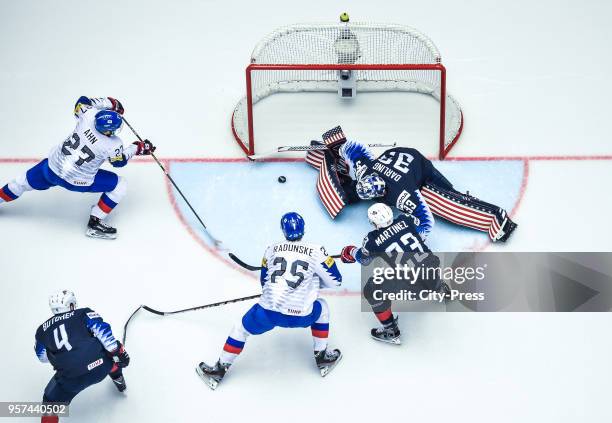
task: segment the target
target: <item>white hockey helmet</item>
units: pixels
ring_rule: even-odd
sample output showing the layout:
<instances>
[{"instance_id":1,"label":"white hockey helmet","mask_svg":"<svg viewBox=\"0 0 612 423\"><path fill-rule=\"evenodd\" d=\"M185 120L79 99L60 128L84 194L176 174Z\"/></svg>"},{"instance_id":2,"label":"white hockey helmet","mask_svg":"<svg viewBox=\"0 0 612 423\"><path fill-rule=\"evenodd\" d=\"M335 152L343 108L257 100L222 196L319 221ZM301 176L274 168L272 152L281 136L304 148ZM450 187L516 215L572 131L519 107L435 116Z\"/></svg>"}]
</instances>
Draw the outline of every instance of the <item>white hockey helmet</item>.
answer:
<instances>
[{"instance_id":1,"label":"white hockey helmet","mask_svg":"<svg viewBox=\"0 0 612 423\"><path fill-rule=\"evenodd\" d=\"M384 203L376 203L368 208L368 218L371 224L378 229L386 228L392 224L394 218L392 209Z\"/></svg>"},{"instance_id":2,"label":"white hockey helmet","mask_svg":"<svg viewBox=\"0 0 612 423\"><path fill-rule=\"evenodd\" d=\"M49 298L49 305L53 314L59 314L68 312L77 308L77 301L75 295L72 291L68 290L63 290L53 294Z\"/></svg>"}]
</instances>

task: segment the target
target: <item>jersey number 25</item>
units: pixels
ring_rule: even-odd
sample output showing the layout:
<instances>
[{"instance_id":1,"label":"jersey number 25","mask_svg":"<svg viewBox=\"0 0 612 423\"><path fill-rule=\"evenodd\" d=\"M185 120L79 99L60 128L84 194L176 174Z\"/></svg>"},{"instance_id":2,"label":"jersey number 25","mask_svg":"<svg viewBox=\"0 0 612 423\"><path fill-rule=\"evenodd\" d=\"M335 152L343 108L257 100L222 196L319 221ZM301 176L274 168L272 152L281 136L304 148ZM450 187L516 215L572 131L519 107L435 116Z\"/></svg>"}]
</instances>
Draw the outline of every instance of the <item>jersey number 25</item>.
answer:
<instances>
[{"instance_id":1,"label":"jersey number 25","mask_svg":"<svg viewBox=\"0 0 612 423\"><path fill-rule=\"evenodd\" d=\"M301 260L297 260L292 263L290 271L291 275L297 278L295 282L285 279L287 285L294 289L298 287L303 281L305 277L304 273L302 271L298 271L298 267L301 267L303 271L307 271L309 267L309 263L305 262ZM287 267L287 262L285 258L281 257L276 257L273 262L274 265L279 265L280 263L280 268L274 271L271 275L271 283L277 283L276 278L281 277L286 273Z\"/></svg>"}]
</instances>

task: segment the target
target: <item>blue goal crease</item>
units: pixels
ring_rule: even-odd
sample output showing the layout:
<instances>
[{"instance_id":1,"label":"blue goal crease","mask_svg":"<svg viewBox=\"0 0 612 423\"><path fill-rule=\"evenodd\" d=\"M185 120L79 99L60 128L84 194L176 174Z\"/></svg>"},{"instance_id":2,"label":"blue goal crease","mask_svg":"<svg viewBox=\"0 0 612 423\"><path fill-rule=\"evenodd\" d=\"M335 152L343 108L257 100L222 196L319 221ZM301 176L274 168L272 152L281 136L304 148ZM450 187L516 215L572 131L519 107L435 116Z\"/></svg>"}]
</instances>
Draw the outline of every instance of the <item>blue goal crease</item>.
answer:
<instances>
[{"instance_id":1,"label":"blue goal crease","mask_svg":"<svg viewBox=\"0 0 612 423\"><path fill-rule=\"evenodd\" d=\"M210 229L229 248L246 262L259 263L266 247L270 244L281 240L280 219L283 214L295 210L305 218L305 240L324 245L330 255L339 253L345 245L361 245L362 239L370 229L366 213L370 202L348 206L332 221L318 198L315 188L317 173L303 162L280 162L252 163L242 162L196 163L172 162L171 175ZM454 184L455 188L511 211L519 199L524 171L523 162L519 160L501 161L435 162L436 167ZM477 242L484 242L488 239L485 233L463 228L434 217L435 222L427 242L433 251L456 251L469 250ZM358 265L341 267L345 288L352 291L359 290L360 270ZM200 231L199 224L184 202L177 201L179 210L185 220L205 243L210 244L210 240ZM286 176L286 183L277 182L280 175Z\"/></svg>"}]
</instances>

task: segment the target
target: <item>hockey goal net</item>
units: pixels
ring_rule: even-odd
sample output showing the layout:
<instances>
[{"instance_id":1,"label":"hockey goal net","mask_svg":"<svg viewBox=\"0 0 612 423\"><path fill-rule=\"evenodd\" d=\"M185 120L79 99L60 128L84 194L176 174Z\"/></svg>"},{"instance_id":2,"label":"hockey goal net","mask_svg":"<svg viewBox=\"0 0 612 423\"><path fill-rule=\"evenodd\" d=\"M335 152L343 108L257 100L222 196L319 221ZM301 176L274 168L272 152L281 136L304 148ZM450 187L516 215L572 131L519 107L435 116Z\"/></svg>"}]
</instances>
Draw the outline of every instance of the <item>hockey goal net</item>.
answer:
<instances>
[{"instance_id":1,"label":"hockey goal net","mask_svg":"<svg viewBox=\"0 0 612 423\"><path fill-rule=\"evenodd\" d=\"M336 92L342 97L350 97L359 92L393 92L398 91L427 94L439 101L439 158L443 159L460 136L463 125L462 111L458 103L446 90L446 71L437 48L429 38L413 28L399 25L350 22L333 24L302 24L283 27L266 36L254 49L250 63L246 70L246 96L239 101L232 114L232 131L239 145L247 155L255 154L255 142L253 108L257 102L270 95L283 92Z\"/></svg>"}]
</instances>

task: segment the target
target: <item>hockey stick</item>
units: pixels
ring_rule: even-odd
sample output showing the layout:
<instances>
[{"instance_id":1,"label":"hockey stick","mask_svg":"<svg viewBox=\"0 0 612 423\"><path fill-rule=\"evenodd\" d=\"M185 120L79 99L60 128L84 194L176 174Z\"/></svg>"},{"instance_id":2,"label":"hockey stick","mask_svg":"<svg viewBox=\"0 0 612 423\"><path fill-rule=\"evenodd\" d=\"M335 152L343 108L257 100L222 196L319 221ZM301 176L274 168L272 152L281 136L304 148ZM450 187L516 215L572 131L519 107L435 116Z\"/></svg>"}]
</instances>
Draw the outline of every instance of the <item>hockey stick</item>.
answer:
<instances>
[{"instance_id":1,"label":"hockey stick","mask_svg":"<svg viewBox=\"0 0 612 423\"><path fill-rule=\"evenodd\" d=\"M154 160L158 165L180 195L201 225L203 227L204 231L213 242L215 246L220 249L221 247L221 241L212 236L212 235L198 214L187 199L163 165L158 159L152 151L150 154ZM141 142L145 142L144 141L127 120L128 119L123 118L124 122L138 139Z\"/></svg>"},{"instance_id":2,"label":"hockey stick","mask_svg":"<svg viewBox=\"0 0 612 423\"><path fill-rule=\"evenodd\" d=\"M246 156L252 161L253 161L273 155L279 153L287 152L291 152L310 151L323 150L327 149L327 145L318 144L313 145L291 146L281 146L274 150L265 153ZM371 148L390 148L395 147L398 143L394 142L391 144L379 143L375 143L366 145Z\"/></svg>"},{"instance_id":3,"label":"hockey stick","mask_svg":"<svg viewBox=\"0 0 612 423\"><path fill-rule=\"evenodd\" d=\"M262 269L262 267L260 266L256 266L250 265L244 262L237 257L232 253L231 252L228 254L231 259L240 266L248 270L253 271L258 271ZM342 256L340 255L333 255L330 257L335 258L339 258Z\"/></svg>"},{"instance_id":4,"label":"hockey stick","mask_svg":"<svg viewBox=\"0 0 612 423\"><path fill-rule=\"evenodd\" d=\"M163 311L156 310L148 306L144 305L139 306L130 316L126 322L124 326L124 332L122 342L124 346L126 343L127 333L127 329L130 322L139 310L143 309L151 313L161 316L165 316L187 312L192 311L215 307L237 302L245 301L258 298L262 295L260 294L250 296L232 299L219 302L180 310L172 311L167 312Z\"/></svg>"}]
</instances>

